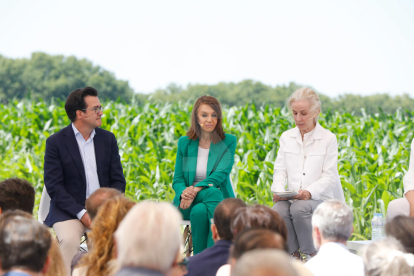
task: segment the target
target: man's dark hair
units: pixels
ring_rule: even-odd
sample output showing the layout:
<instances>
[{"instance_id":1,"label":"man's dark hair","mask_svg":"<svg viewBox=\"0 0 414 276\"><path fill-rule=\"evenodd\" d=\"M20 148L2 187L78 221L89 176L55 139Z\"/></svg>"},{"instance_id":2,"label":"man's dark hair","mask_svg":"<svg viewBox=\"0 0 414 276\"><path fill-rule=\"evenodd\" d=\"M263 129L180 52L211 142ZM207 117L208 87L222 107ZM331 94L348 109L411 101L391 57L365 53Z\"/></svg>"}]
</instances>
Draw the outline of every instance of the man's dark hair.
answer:
<instances>
[{"instance_id":1,"label":"man's dark hair","mask_svg":"<svg viewBox=\"0 0 414 276\"><path fill-rule=\"evenodd\" d=\"M413 237L414 229L414 218L400 215L387 222L385 226L385 231L387 236L391 236L399 240L404 247L408 253L414 254L414 235Z\"/></svg>"},{"instance_id":2,"label":"man's dark hair","mask_svg":"<svg viewBox=\"0 0 414 276\"><path fill-rule=\"evenodd\" d=\"M35 220L17 216L5 220L4 223L0 229L0 257L2 269L4 271L8 271L15 268L22 269L37 273L42 271L43 268L46 261L51 244L51 235L48 229Z\"/></svg>"},{"instance_id":3,"label":"man's dark hair","mask_svg":"<svg viewBox=\"0 0 414 276\"><path fill-rule=\"evenodd\" d=\"M87 108L86 103L84 99L87 96L98 96L98 91L94 88L90 87L86 87L84 88L75 90L70 93L66 100L65 107L66 112L68 117L71 121L72 122L76 121L76 112L77 110L81 110L84 112L86 112L82 110Z\"/></svg>"},{"instance_id":4,"label":"man's dark hair","mask_svg":"<svg viewBox=\"0 0 414 276\"><path fill-rule=\"evenodd\" d=\"M274 210L266 206L261 205L248 206L250 207L241 208L237 210L231 223L231 228L235 239L237 235L248 229L265 229L273 231L281 235L284 240L287 241L287 228L285 223L282 217Z\"/></svg>"},{"instance_id":5,"label":"man's dark hair","mask_svg":"<svg viewBox=\"0 0 414 276\"><path fill-rule=\"evenodd\" d=\"M89 215L91 220L93 220L97 214L98 212L99 207L103 205L108 199L113 198L117 196L121 196L124 194L119 191L115 189L111 188L101 188L99 189L98 189L90 195L88 199L86 200L85 207Z\"/></svg>"},{"instance_id":6,"label":"man's dark hair","mask_svg":"<svg viewBox=\"0 0 414 276\"><path fill-rule=\"evenodd\" d=\"M240 199L232 198L226 198L222 202L218 204L214 212L214 224L216 225L219 237L225 240L233 240L233 234L230 227L231 223L232 216L234 216L235 212L238 208L246 207L246 203Z\"/></svg>"},{"instance_id":7,"label":"man's dark hair","mask_svg":"<svg viewBox=\"0 0 414 276\"><path fill-rule=\"evenodd\" d=\"M27 180L16 178L11 178L0 182L0 206L3 212L9 210L13 210L17 209L33 214L34 203L35 199L35 191L31 184Z\"/></svg>"}]
</instances>

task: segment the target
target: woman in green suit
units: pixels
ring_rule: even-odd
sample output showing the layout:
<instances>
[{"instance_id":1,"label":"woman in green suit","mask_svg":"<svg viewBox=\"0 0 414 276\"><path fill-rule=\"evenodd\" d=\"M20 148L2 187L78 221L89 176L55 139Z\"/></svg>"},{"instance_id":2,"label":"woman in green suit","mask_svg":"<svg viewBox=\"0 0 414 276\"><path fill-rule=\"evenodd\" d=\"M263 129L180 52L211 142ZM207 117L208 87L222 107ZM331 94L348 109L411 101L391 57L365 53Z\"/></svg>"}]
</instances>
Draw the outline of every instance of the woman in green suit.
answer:
<instances>
[{"instance_id":1,"label":"woman in green suit","mask_svg":"<svg viewBox=\"0 0 414 276\"><path fill-rule=\"evenodd\" d=\"M234 194L230 180L230 174L234 161L234 157L237 141L234 135L225 134L222 127L222 112L220 104L214 97L208 96L202 96L196 102L192 111L191 126L186 136L181 137L178 142L178 146L173 183L173 188L175 192L173 204L179 208L185 220L190 220L192 229L194 255L213 245L211 230L211 221L216 205L225 198L234 197Z\"/></svg>"}]
</instances>

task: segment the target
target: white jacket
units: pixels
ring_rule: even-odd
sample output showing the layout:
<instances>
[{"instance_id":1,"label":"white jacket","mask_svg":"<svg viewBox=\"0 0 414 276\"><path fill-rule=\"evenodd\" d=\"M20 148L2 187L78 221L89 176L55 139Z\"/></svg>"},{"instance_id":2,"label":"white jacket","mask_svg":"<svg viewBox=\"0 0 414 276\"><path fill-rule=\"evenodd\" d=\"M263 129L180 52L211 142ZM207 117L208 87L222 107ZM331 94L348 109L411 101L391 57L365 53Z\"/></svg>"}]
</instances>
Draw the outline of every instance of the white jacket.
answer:
<instances>
[{"instance_id":1,"label":"white jacket","mask_svg":"<svg viewBox=\"0 0 414 276\"><path fill-rule=\"evenodd\" d=\"M404 191L404 195L409 191L414 190L414 140L413 138L411 145L411 151L410 155L409 168L403 179Z\"/></svg>"},{"instance_id":2,"label":"white jacket","mask_svg":"<svg viewBox=\"0 0 414 276\"><path fill-rule=\"evenodd\" d=\"M287 190L293 190L297 191L301 189L309 191L313 200L326 200L334 198L334 194L335 186L339 186L340 191L342 198L335 197L343 201L343 192L341 188L340 183L337 166L338 152L337 140L334 134L317 123L315 129L306 146L305 146L308 156L304 156L304 152L301 134L298 128L296 127L283 133L279 141L280 146L274 167L273 183L271 188L272 192L280 192L285 190L287 179Z\"/></svg>"}]
</instances>

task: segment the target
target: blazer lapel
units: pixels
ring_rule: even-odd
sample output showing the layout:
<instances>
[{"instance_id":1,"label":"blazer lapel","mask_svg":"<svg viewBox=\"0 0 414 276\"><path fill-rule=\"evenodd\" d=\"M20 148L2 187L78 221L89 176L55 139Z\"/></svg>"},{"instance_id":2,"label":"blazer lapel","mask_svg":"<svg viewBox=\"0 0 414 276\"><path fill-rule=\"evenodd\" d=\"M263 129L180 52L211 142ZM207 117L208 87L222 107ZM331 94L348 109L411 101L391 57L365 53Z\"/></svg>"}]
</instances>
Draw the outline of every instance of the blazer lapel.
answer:
<instances>
[{"instance_id":1,"label":"blazer lapel","mask_svg":"<svg viewBox=\"0 0 414 276\"><path fill-rule=\"evenodd\" d=\"M218 142L220 143L215 144L212 142L211 141L208 159L207 168L207 177L210 176L211 173L214 167L219 156L222 154L223 148L225 149L226 147L225 143L222 141Z\"/></svg>"},{"instance_id":2,"label":"blazer lapel","mask_svg":"<svg viewBox=\"0 0 414 276\"><path fill-rule=\"evenodd\" d=\"M97 129L95 129L94 144L95 155L97 168L97 173L100 185L104 184L101 179L101 176L103 172L103 163L105 159L105 147L104 142L101 136L102 135L97 135Z\"/></svg>"},{"instance_id":3,"label":"blazer lapel","mask_svg":"<svg viewBox=\"0 0 414 276\"><path fill-rule=\"evenodd\" d=\"M195 139L197 140L192 140L189 145L188 152L187 173L188 171L188 186L190 186L193 184L195 177L197 162L198 153L199 139Z\"/></svg>"},{"instance_id":4,"label":"blazer lapel","mask_svg":"<svg viewBox=\"0 0 414 276\"><path fill-rule=\"evenodd\" d=\"M69 125L65 130L64 132L65 136L65 143L67 147L80 174L81 174L84 185L86 185L86 180L85 171L82 159L80 155L80 152L73 129L72 130L72 125Z\"/></svg>"}]
</instances>

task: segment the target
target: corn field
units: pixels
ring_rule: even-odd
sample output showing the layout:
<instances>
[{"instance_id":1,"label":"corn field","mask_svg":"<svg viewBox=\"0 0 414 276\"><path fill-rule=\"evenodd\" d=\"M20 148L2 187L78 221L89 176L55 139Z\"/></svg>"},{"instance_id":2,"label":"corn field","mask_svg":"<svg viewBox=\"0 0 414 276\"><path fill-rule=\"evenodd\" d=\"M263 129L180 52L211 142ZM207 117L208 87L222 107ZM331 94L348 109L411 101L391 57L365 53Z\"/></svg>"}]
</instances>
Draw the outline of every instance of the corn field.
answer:
<instances>
[{"instance_id":1,"label":"corn field","mask_svg":"<svg viewBox=\"0 0 414 276\"><path fill-rule=\"evenodd\" d=\"M387 206L392 199L401 197L403 193L402 179L408 168L411 141L413 137L413 113L406 111L398 111L394 114L383 114L356 116L347 113L325 112L319 119L320 124L337 135L339 150L339 172L347 203L354 209L354 232L352 239L369 239L371 234L370 222L374 213L380 212L385 215ZM133 101L129 105L117 102L105 102L102 128L112 131L117 138L124 172L127 182L126 195L134 200L153 199L165 201L172 201L174 194L172 183L178 138L186 133L189 127L192 105L187 103L168 103L164 105L149 103L143 105ZM249 203L257 203L272 206L272 195L270 188L272 182L273 166L279 145L279 138L283 132L293 127L294 123L288 111L268 105L259 107L252 104L248 106L224 108L224 130L239 137L231 178L238 197ZM45 142L48 137L70 123L66 115L63 102L55 101L49 103L24 101L15 101L0 107L0 143L1 171L0 180L12 177L18 177L26 179L34 185L37 191L36 202L37 207L43 187L43 161L45 149Z\"/></svg>"}]
</instances>

